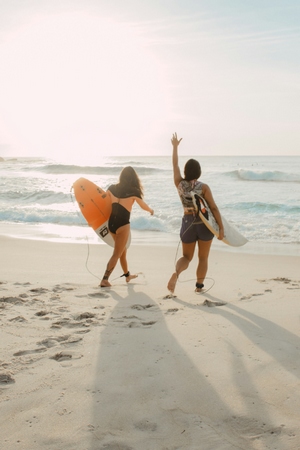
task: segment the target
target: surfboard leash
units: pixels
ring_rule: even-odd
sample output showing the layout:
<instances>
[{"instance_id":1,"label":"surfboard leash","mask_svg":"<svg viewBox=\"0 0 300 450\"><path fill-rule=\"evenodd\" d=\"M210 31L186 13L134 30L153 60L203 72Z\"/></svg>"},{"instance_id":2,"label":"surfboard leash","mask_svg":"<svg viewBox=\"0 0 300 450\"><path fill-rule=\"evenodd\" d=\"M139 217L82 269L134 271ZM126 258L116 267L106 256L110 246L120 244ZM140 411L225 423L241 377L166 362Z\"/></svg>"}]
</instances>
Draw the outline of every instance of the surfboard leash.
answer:
<instances>
[{"instance_id":1,"label":"surfboard leash","mask_svg":"<svg viewBox=\"0 0 300 450\"><path fill-rule=\"evenodd\" d=\"M85 263L85 267L88 272L94 277L101 281L101 278L96 275L89 269L88 264L90 253L90 246L88 236L86 232L85 237L87 245L87 255ZM72 200L72 202L74 206L74 210L75 210L78 217L82 223L82 225L84 225L86 224L82 222L82 216L79 214L78 209L75 203L72 193L73 185L70 190L70 196Z\"/></svg>"},{"instance_id":2,"label":"surfboard leash","mask_svg":"<svg viewBox=\"0 0 300 450\"><path fill-rule=\"evenodd\" d=\"M87 255L85 265L86 269L89 273L100 281L101 281L101 278L96 275L89 269L88 264L90 253L90 248L89 239L87 234L85 234L85 238L87 243ZM76 206L74 199L72 195L72 188L71 186L70 193L70 194L74 208L79 219L82 221L82 216L79 214L78 209ZM114 281L124 276L124 274L121 275L116 277L111 280L112 281ZM144 276L143 272L138 272L137 275L143 275L145 279L145 274ZM85 225L85 223L81 223L84 225Z\"/></svg>"},{"instance_id":3,"label":"surfboard leash","mask_svg":"<svg viewBox=\"0 0 300 450\"><path fill-rule=\"evenodd\" d=\"M207 280L211 280L212 282L211 286L206 289L202 289L202 290L198 292L194 291L198 294L201 295L206 293L212 289L215 284L215 280L213 278L209 277L205 277L205 281ZM195 280L193 279L189 279L182 281L179 280L179 278L178 278L178 282L181 283L193 282Z\"/></svg>"}]
</instances>

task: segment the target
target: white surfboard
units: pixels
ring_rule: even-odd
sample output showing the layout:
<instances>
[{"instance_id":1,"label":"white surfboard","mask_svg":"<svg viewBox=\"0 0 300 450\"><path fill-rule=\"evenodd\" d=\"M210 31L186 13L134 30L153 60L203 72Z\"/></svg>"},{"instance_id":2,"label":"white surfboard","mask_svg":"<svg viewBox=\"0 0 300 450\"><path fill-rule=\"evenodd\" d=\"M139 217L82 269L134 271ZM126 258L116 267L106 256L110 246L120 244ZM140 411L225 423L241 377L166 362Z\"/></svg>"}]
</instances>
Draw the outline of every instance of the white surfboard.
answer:
<instances>
[{"instance_id":1,"label":"white surfboard","mask_svg":"<svg viewBox=\"0 0 300 450\"><path fill-rule=\"evenodd\" d=\"M109 231L108 226L108 221L107 221L102 224L102 225L95 229L94 230L98 237L99 237L107 244L112 247L115 245L114 240L112 236ZM126 248L128 249L130 245L131 241L131 233L130 233L127 241Z\"/></svg>"},{"instance_id":2,"label":"white surfboard","mask_svg":"<svg viewBox=\"0 0 300 450\"><path fill-rule=\"evenodd\" d=\"M204 198L192 191L191 193L194 206L198 213L202 221L213 234L217 237L219 236L219 228L217 223ZM221 215L224 228L224 238L221 240L228 245L238 247L246 244L248 241L242 234Z\"/></svg>"}]
</instances>

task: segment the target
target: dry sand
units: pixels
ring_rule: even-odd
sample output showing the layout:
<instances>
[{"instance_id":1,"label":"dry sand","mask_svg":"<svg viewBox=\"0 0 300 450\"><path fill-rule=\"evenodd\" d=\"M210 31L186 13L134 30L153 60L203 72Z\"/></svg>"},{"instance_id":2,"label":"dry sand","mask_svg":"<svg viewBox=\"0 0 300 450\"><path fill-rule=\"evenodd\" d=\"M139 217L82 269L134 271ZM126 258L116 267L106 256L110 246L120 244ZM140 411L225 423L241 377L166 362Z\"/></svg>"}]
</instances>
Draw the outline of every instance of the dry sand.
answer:
<instances>
[{"instance_id":1,"label":"dry sand","mask_svg":"<svg viewBox=\"0 0 300 450\"><path fill-rule=\"evenodd\" d=\"M199 294L194 293L195 260L181 278L173 298L165 298L168 293L166 286L174 267L176 247L131 246L128 255L131 272L139 272L139 277L127 285L118 265L112 276L113 288L99 289L99 279L112 250L104 245L59 244L1 237L0 280L0 447L4 450L42 450L173 450L177 449L206 450L288 450L300 448L300 391L299 387L300 365L300 282L299 257L272 256L222 252L213 249L210 256L208 278L204 286L210 291Z\"/></svg>"}]
</instances>

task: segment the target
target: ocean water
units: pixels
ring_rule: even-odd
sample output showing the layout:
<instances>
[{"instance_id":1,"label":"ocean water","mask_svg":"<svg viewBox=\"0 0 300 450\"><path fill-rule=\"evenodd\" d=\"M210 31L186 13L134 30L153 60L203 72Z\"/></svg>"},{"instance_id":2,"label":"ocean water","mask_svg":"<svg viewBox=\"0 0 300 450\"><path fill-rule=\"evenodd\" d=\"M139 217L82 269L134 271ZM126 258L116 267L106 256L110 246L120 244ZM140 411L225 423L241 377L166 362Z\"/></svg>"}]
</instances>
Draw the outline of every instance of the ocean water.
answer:
<instances>
[{"instance_id":1,"label":"ocean water","mask_svg":"<svg viewBox=\"0 0 300 450\"><path fill-rule=\"evenodd\" d=\"M177 245L179 241L179 232L182 214L182 207L173 180L171 156L153 157L113 157L95 161L93 165L65 164L45 158L8 158L0 163L0 235L54 241L104 244L86 224L80 212L72 192L72 185L77 178L84 177L89 179L105 189L112 183L116 183L121 169L127 165L133 166L139 175L144 188L144 200L155 210L155 215L151 216L135 204L131 217L132 241L135 244ZM300 156L239 156L214 157L204 156L198 158L202 168L201 180L209 185L220 211L250 241L243 247L243 251L257 251L300 255ZM214 245L222 250L237 251L214 239ZM184 163L189 158L185 156L179 160L183 172Z\"/></svg>"}]
</instances>

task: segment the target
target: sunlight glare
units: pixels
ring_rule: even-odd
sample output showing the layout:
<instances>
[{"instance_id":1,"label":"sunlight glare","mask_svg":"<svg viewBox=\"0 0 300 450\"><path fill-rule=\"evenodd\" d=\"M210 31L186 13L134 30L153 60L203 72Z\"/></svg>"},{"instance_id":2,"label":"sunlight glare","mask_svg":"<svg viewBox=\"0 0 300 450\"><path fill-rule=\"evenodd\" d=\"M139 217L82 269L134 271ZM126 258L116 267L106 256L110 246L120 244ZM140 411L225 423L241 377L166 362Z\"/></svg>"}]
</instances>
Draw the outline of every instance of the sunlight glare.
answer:
<instances>
[{"instance_id":1,"label":"sunlight glare","mask_svg":"<svg viewBox=\"0 0 300 450\"><path fill-rule=\"evenodd\" d=\"M2 60L3 73L0 77L1 84L6 86L5 90L0 88L2 101L5 106L4 125L24 147L28 155L61 156L89 155L106 154L135 154L146 137L158 131L168 114L169 108L167 84L163 66L150 51L143 37L132 26L84 14L75 13L46 17L36 17L34 22L11 35L9 41L0 47L0 56Z\"/></svg>"}]
</instances>

